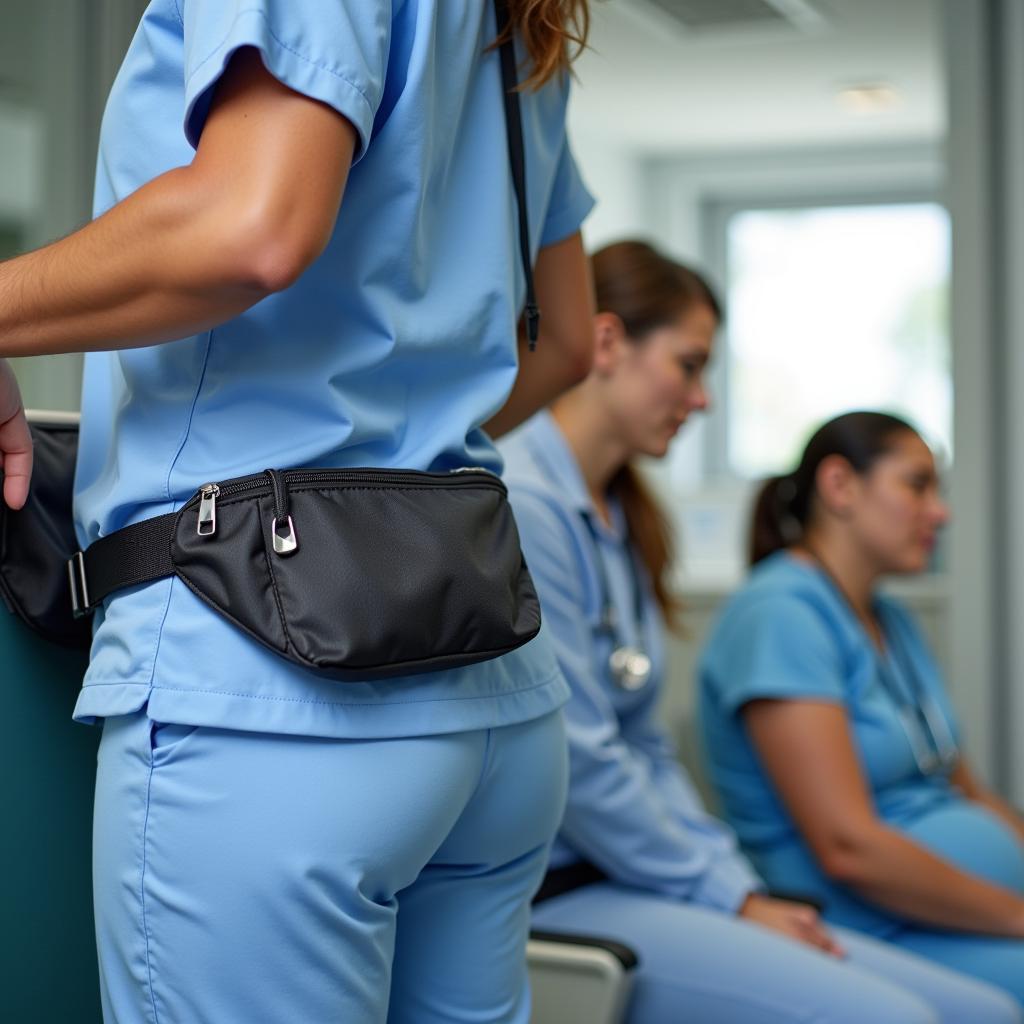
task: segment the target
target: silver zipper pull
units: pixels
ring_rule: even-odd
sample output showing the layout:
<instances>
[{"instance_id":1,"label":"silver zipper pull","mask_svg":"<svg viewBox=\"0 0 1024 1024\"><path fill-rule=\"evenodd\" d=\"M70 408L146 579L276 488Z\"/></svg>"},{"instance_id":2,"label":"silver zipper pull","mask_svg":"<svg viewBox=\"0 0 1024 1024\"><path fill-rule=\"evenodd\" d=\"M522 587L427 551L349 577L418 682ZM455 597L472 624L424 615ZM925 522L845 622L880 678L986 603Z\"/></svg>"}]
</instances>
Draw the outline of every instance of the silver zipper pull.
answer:
<instances>
[{"instance_id":1,"label":"silver zipper pull","mask_svg":"<svg viewBox=\"0 0 1024 1024\"><path fill-rule=\"evenodd\" d=\"M291 515L288 515L282 519L275 516L272 522L273 549L277 555L286 556L295 552L298 546L296 533Z\"/></svg>"},{"instance_id":2,"label":"silver zipper pull","mask_svg":"<svg viewBox=\"0 0 1024 1024\"><path fill-rule=\"evenodd\" d=\"M216 498L220 492L220 487L215 483L207 483L200 488L201 499L199 509L197 532L200 536L207 537L214 535L216 531Z\"/></svg>"}]
</instances>

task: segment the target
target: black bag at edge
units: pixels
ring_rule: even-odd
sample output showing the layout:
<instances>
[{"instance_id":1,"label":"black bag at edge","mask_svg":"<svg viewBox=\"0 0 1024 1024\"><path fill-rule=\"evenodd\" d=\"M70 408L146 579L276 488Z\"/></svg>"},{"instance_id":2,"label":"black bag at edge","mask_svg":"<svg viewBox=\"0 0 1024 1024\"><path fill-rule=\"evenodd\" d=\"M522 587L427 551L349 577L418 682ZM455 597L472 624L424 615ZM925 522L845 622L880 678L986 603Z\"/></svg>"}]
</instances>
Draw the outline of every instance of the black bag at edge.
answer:
<instances>
[{"instance_id":1,"label":"black bag at edge","mask_svg":"<svg viewBox=\"0 0 1024 1024\"><path fill-rule=\"evenodd\" d=\"M76 618L72 611L67 563L78 547L72 523L72 495L79 428L74 424L34 424L30 426L34 444L34 466L28 500L24 508L15 513L0 500L0 594L9 610L44 638L65 646L88 649L91 637L91 621L86 618Z\"/></svg>"}]
</instances>

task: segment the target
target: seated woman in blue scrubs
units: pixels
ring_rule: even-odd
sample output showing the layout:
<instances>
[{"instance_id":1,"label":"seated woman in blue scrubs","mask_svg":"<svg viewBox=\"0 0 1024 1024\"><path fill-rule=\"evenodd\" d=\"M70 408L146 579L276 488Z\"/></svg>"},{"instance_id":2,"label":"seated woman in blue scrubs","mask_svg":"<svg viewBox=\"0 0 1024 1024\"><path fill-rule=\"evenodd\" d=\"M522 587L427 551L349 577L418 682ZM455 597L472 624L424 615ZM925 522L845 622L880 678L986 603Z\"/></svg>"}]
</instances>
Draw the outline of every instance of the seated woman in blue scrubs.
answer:
<instances>
[{"instance_id":1,"label":"seated woman in blue scrubs","mask_svg":"<svg viewBox=\"0 0 1024 1024\"><path fill-rule=\"evenodd\" d=\"M682 422L708 404L702 378L721 313L710 288L695 274L641 243L625 242L601 250L592 259L598 309L594 366L588 378L502 444L506 473L528 562L539 591L547 630L573 694L566 709L571 762L568 805L533 925L549 931L587 932L623 941L639 953L640 966L629 1010L630 1024L660 1024L674 1021L759 1024L798 1020L823 1022L1014 1021L1022 1017L1011 999L994 989L853 933L828 933L810 906L773 898L738 851L731 830L707 814L655 716L665 672L663 617L678 610L667 588L671 549L667 526L631 463L636 456L663 456Z\"/></svg>"},{"instance_id":2,"label":"seated woman in blue scrubs","mask_svg":"<svg viewBox=\"0 0 1024 1024\"><path fill-rule=\"evenodd\" d=\"M752 541L753 571L747 584L731 599L712 632L700 666L705 750L728 817L755 866L770 885L811 893L823 902L826 918L997 985L1024 1001L1024 818L979 782L961 749L958 723L919 627L901 603L877 591L881 577L925 570L938 532L947 520L932 454L917 432L900 418L860 411L835 418L816 431L794 472L766 483L756 505Z\"/></svg>"}]
</instances>

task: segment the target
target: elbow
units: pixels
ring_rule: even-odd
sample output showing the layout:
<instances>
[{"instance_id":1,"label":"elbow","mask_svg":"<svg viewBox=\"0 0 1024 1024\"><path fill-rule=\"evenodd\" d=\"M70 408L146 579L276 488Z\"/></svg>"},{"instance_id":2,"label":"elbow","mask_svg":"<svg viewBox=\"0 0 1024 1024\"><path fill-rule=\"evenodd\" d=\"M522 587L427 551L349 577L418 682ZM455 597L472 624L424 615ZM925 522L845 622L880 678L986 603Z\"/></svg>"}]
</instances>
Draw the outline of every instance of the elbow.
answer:
<instances>
[{"instance_id":1,"label":"elbow","mask_svg":"<svg viewBox=\"0 0 1024 1024\"><path fill-rule=\"evenodd\" d=\"M254 301L292 286L321 253L329 241L333 224L328 218L311 216L304 208L265 190L226 187L191 165L163 175L164 204L160 218L153 226L155 232L175 241L173 261L164 261L165 272L176 272L182 284L192 289L244 292Z\"/></svg>"},{"instance_id":2,"label":"elbow","mask_svg":"<svg viewBox=\"0 0 1024 1024\"><path fill-rule=\"evenodd\" d=\"M236 265L243 286L264 296L283 291L295 284L314 259L300 246L291 245L286 241L278 239L269 239L245 253Z\"/></svg>"},{"instance_id":3,"label":"elbow","mask_svg":"<svg viewBox=\"0 0 1024 1024\"><path fill-rule=\"evenodd\" d=\"M869 834L847 834L830 837L817 851L818 862L824 874L832 881L841 885L856 889L868 883L872 874L871 869L872 861Z\"/></svg>"},{"instance_id":4,"label":"elbow","mask_svg":"<svg viewBox=\"0 0 1024 1024\"><path fill-rule=\"evenodd\" d=\"M238 283L264 296L283 291L295 284L308 267L318 258L326 245L327 237L300 231L265 220L249 230L239 231L232 240L228 257Z\"/></svg>"},{"instance_id":5,"label":"elbow","mask_svg":"<svg viewBox=\"0 0 1024 1024\"><path fill-rule=\"evenodd\" d=\"M818 862L823 872L831 881L846 886L855 887L862 876L862 868L860 860L853 851L843 847L835 847L821 852L818 856Z\"/></svg>"},{"instance_id":6,"label":"elbow","mask_svg":"<svg viewBox=\"0 0 1024 1024\"><path fill-rule=\"evenodd\" d=\"M216 263L214 274L229 284L263 297L290 288L324 250L330 238L333 223L306 215L271 197L261 199L250 194L233 196L231 202L214 205L207 220L207 237L215 239L211 254Z\"/></svg>"}]
</instances>

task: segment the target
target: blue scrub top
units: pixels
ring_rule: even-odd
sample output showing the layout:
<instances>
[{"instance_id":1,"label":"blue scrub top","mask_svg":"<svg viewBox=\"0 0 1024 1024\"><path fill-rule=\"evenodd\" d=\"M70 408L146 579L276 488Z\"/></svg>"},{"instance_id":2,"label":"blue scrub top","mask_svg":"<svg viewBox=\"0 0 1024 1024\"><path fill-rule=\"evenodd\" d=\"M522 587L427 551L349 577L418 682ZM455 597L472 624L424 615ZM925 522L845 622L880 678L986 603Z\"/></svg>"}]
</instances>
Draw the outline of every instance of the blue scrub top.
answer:
<instances>
[{"instance_id":1,"label":"blue scrub top","mask_svg":"<svg viewBox=\"0 0 1024 1024\"><path fill-rule=\"evenodd\" d=\"M326 250L297 283L211 331L155 347L87 355L76 498L77 527L82 545L134 521L178 509L202 483L274 468L375 466L441 470L475 464L499 471L500 459L479 426L501 407L517 376L516 325L524 294L497 51L484 52L496 34L492 5L478 0L286 0L153 0L143 18L108 100L101 133L95 203L97 215L155 176L191 161L216 84L234 50L254 46L271 72L292 89L330 105L351 121L360 141L335 228ZM557 707L567 694L552 653L544 640L484 665L379 684L339 684L283 662L211 612L179 582L167 580L116 595L98 617L92 660L75 715L82 720L130 712L148 703L151 716L165 721L332 736L388 736L487 727L526 720ZM568 84L566 77L522 98L532 251L573 234L593 204L574 166L564 129Z\"/></svg>"},{"instance_id":2,"label":"blue scrub top","mask_svg":"<svg viewBox=\"0 0 1024 1024\"><path fill-rule=\"evenodd\" d=\"M875 608L889 647L884 667L882 657L843 597L818 567L780 551L755 567L743 588L728 601L711 632L699 665L703 745L711 777L722 798L725 813L754 864L772 887L814 893L826 900L832 918L867 931L884 932L891 921L826 880L763 769L741 720L743 704L758 698L806 700L836 704L846 709L855 746L878 816L892 826L910 832L921 822L962 802L960 793L943 774L922 774L891 688L906 696L913 693L914 675L957 739L960 732L939 673L918 626L900 602L879 594Z\"/></svg>"},{"instance_id":3,"label":"blue scrub top","mask_svg":"<svg viewBox=\"0 0 1024 1024\"><path fill-rule=\"evenodd\" d=\"M499 445L506 462L506 476L526 558L540 596L545 625L572 693L566 712L570 757L570 785L567 810L550 862L556 867L585 859L616 881L733 912L760 883L739 852L730 829L706 813L656 716L657 702L665 680L664 625L649 581L627 537L623 511L612 503L610 528L598 516L572 452L550 413L536 416ZM642 647L653 660L652 679L639 691L626 691L613 680L607 667L614 639L599 627L606 598L597 559L603 567L623 643ZM643 601L637 622L634 578L638 580Z\"/></svg>"}]
</instances>

